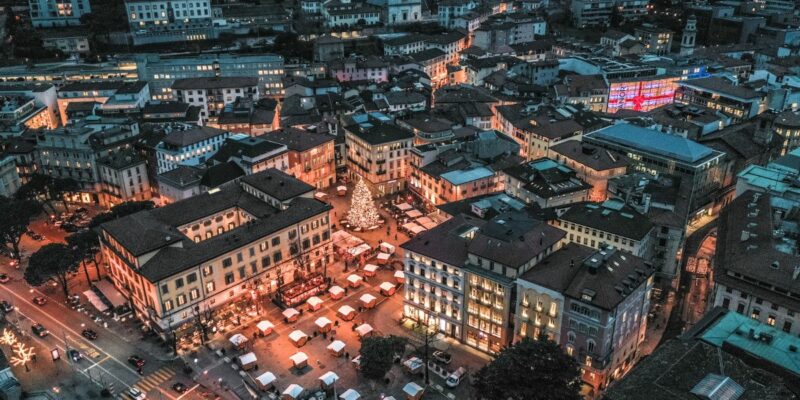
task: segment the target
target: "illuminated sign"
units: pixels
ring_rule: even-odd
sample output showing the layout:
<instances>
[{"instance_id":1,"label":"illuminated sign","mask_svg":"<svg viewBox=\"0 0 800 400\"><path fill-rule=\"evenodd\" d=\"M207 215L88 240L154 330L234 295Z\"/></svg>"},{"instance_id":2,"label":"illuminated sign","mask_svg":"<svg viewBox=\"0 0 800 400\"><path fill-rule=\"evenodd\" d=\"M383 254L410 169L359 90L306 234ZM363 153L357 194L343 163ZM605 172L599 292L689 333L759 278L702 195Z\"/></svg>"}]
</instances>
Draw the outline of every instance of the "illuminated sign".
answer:
<instances>
[{"instance_id":1,"label":"illuminated sign","mask_svg":"<svg viewBox=\"0 0 800 400\"><path fill-rule=\"evenodd\" d=\"M674 94L677 87L678 77L666 77L661 79L650 79L638 81L614 82L610 83L607 113L613 113L622 109L628 109L638 111L649 111L653 109L664 105L673 103Z\"/></svg>"}]
</instances>

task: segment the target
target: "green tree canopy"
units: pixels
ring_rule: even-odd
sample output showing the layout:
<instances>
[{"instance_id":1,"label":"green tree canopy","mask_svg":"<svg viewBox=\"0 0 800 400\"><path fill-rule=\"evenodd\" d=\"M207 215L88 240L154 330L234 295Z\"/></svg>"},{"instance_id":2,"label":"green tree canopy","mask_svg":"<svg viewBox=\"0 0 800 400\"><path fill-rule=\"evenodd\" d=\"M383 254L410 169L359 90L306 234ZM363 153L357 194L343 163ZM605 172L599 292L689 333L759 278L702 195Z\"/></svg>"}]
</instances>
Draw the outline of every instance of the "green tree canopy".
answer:
<instances>
[{"instance_id":1,"label":"green tree canopy","mask_svg":"<svg viewBox=\"0 0 800 400\"><path fill-rule=\"evenodd\" d=\"M18 262L21 258L19 246L22 237L28 229L28 226L33 218L41 211L41 207L39 203L33 200L15 199L9 199L4 197L0 197L0 242L4 246L10 246L14 253L14 257Z\"/></svg>"},{"instance_id":2,"label":"green tree canopy","mask_svg":"<svg viewBox=\"0 0 800 400\"><path fill-rule=\"evenodd\" d=\"M491 362L478 371L473 377L473 387L479 399L496 400L581 400L580 391L581 385L579 364L569 356L554 342L543 337L538 340L527 338L506 348Z\"/></svg>"},{"instance_id":3,"label":"green tree canopy","mask_svg":"<svg viewBox=\"0 0 800 400\"><path fill-rule=\"evenodd\" d=\"M404 350L406 341L404 338L392 335L388 336L379 336L375 335L363 339L361 343L361 362L360 366L361 372L364 376L370 379L382 379L388 372L392 366L395 354L402 354Z\"/></svg>"},{"instance_id":4,"label":"green tree canopy","mask_svg":"<svg viewBox=\"0 0 800 400\"><path fill-rule=\"evenodd\" d=\"M100 277L100 271L95 258L100 248L98 235L94 231L86 229L69 236L66 239L67 245L74 254L79 263L83 265L83 269L88 283L92 283L87 268L87 263L90 262L94 263L96 268L97 268L98 278Z\"/></svg>"},{"instance_id":5,"label":"green tree canopy","mask_svg":"<svg viewBox=\"0 0 800 400\"><path fill-rule=\"evenodd\" d=\"M60 243L52 243L41 247L38 251L31 255L28 266L25 270L24 275L26 282L32 286L40 286L51 280L57 282L61 286L65 296L69 297L68 282L68 278L69 274L77 272L78 260L74 253L67 245Z\"/></svg>"}]
</instances>

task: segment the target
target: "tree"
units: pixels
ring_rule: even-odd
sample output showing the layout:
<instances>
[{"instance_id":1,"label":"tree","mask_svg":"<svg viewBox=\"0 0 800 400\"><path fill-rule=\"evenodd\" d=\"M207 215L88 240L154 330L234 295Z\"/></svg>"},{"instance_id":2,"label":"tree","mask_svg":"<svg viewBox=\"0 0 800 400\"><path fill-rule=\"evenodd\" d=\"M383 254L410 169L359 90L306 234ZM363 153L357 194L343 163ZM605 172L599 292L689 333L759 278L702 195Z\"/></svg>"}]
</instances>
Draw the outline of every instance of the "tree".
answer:
<instances>
[{"instance_id":1,"label":"tree","mask_svg":"<svg viewBox=\"0 0 800 400\"><path fill-rule=\"evenodd\" d=\"M65 297L69 297L68 282L68 275L77 272L78 261L74 254L67 245L60 243L52 243L41 247L38 251L31 255L28 266L25 270L24 275L26 282L32 286L40 286L50 281L55 281L61 286Z\"/></svg>"},{"instance_id":2,"label":"tree","mask_svg":"<svg viewBox=\"0 0 800 400\"><path fill-rule=\"evenodd\" d=\"M27 182L18 189L15 195L17 199L34 200L43 200L48 207L52 210L54 209L48 200L48 193L49 195L48 187L49 183L52 178L46 175L36 173L32 175Z\"/></svg>"},{"instance_id":3,"label":"tree","mask_svg":"<svg viewBox=\"0 0 800 400\"><path fill-rule=\"evenodd\" d=\"M406 339L401 337L392 335L388 336L381 336L376 335L363 338L360 351L361 357L360 371L366 377L370 379L382 379L388 372L391 368L396 354L402 355L405 349Z\"/></svg>"},{"instance_id":4,"label":"tree","mask_svg":"<svg viewBox=\"0 0 800 400\"><path fill-rule=\"evenodd\" d=\"M65 210L69 211L65 195L80 189L78 182L71 178L52 178L49 182L47 189L48 190L48 194L51 200L60 200Z\"/></svg>"},{"instance_id":5,"label":"tree","mask_svg":"<svg viewBox=\"0 0 800 400\"><path fill-rule=\"evenodd\" d=\"M99 242L97 234L91 230L82 230L66 238L67 245L71 249L81 265L85 274L88 283L91 285L91 280L88 272L88 268L87 264L90 262L94 263L97 271L97 277L100 278L100 270L95 258L96 254L99 250Z\"/></svg>"},{"instance_id":6,"label":"tree","mask_svg":"<svg viewBox=\"0 0 800 400\"><path fill-rule=\"evenodd\" d=\"M581 386L579 365L574 359L563 352L556 343L544 337L534 340L527 337L504 349L497 358L479 370L473 377L473 387L479 399L542 400L581 400L580 391Z\"/></svg>"},{"instance_id":7,"label":"tree","mask_svg":"<svg viewBox=\"0 0 800 400\"><path fill-rule=\"evenodd\" d=\"M31 200L9 199L4 197L0 197L0 241L3 246L10 246L13 251L15 259L19 262L21 259L19 244L23 235L27 232L31 219L41 211L41 207L38 202Z\"/></svg>"},{"instance_id":8,"label":"tree","mask_svg":"<svg viewBox=\"0 0 800 400\"><path fill-rule=\"evenodd\" d=\"M348 219L349 223L363 229L371 228L379 223L380 216L374 204L371 193L362 178L357 183L353 192L350 209L348 213Z\"/></svg>"}]
</instances>

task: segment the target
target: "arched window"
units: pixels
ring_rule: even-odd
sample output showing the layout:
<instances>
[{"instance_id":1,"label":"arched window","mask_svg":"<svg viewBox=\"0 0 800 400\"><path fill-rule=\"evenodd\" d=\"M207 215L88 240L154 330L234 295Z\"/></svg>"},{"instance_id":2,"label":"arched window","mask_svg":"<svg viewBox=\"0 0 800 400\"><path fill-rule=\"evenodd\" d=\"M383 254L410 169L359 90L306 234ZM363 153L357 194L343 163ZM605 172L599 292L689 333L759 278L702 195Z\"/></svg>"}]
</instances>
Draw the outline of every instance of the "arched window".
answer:
<instances>
[{"instance_id":1,"label":"arched window","mask_svg":"<svg viewBox=\"0 0 800 400\"><path fill-rule=\"evenodd\" d=\"M576 336L574 332L570 331L567 336L567 341L570 343L574 343L576 338Z\"/></svg>"},{"instance_id":2,"label":"arched window","mask_svg":"<svg viewBox=\"0 0 800 400\"><path fill-rule=\"evenodd\" d=\"M591 339L587 341L587 350L589 353L593 353L595 348L595 342Z\"/></svg>"}]
</instances>

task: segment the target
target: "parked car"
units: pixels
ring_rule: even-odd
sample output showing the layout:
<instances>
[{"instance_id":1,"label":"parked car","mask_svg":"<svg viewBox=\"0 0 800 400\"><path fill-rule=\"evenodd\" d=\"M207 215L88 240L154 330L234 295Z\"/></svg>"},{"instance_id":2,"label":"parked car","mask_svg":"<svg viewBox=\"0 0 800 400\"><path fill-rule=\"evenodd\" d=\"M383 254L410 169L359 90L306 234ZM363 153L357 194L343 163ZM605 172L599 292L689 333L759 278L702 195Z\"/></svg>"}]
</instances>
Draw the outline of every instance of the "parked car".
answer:
<instances>
[{"instance_id":1,"label":"parked car","mask_svg":"<svg viewBox=\"0 0 800 400\"><path fill-rule=\"evenodd\" d=\"M137 368L142 368L145 364L145 360L140 357L136 355L133 355L128 358L129 363Z\"/></svg>"},{"instance_id":2,"label":"parked car","mask_svg":"<svg viewBox=\"0 0 800 400\"><path fill-rule=\"evenodd\" d=\"M46 337L49 333L49 331L42 325L38 323L35 323L35 324L31 326L31 329L34 334L40 337Z\"/></svg>"},{"instance_id":3,"label":"parked car","mask_svg":"<svg viewBox=\"0 0 800 400\"><path fill-rule=\"evenodd\" d=\"M47 303L47 299L46 298L41 296L37 296L32 299L32 302L37 305L42 306L43 306Z\"/></svg>"},{"instance_id":4,"label":"parked car","mask_svg":"<svg viewBox=\"0 0 800 400\"><path fill-rule=\"evenodd\" d=\"M97 334L94 330L88 329L84 329L81 334L83 337L89 340L94 340L97 338Z\"/></svg>"},{"instance_id":5,"label":"parked car","mask_svg":"<svg viewBox=\"0 0 800 400\"><path fill-rule=\"evenodd\" d=\"M432 357L437 361L443 364L448 365L452 362L452 355L444 351L435 351L432 353Z\"/></svg>"},{"instance_id":6,"label":"parked car","mask_svg":"<svg viewBox=\"0 0 800 400\"><path fill-rule=\"evenodd\" d=\"M177 383L176 383L172 386L173 390L177 392L178 393L185 393L188 389L188 387L184 384L179 382Z\"/></svg>"},{"instance_id":7,"label":"parked car","mask_svg":"<svg viewBox=\"0 0 800 400\"><path fill-rule=\"evenodd\" d=\"M132 387L128 389L128 395L134 400L142 400L146 399L146 394L137 389L133 387Z\"/></svg>"},{"instance_id":8,"label":"parked car","mask_svg":"<svg viewBox=\"0 0 800 400\"><path fill-rule=\"evenodd\" d=\"M10 281L10 279L8 275L6 274L0 274L0 283L6 283Z\"/></svg>"},{"instance_id":9,"label":"parked car","mask_svg":"<svg viewBox=\"0 0 800 400\"><path fill-rule=\"evenodd\" d=\"M466 373L466 369L463 367L459 367L458 369L449 375L446 379L446 383L448 387L454 388L458 386Z\"/></svg>"},{"instance_id":10,"label":"parked car","mask_svg":"<svg viewBox=\"0 0 800 400\"><path fill-rule=\"evenodd\" d=\"M81 360L83 357L79 351L75 349L71 349L67 352L70 358L73 362L77 362Z\"/></svg>"},{"instance_id":11,"label":"parked car","mask_svg":"<svg viewBox=\"0 0 800 400\"><path fill-rule=\"evenodd\" d=\"M1 300L3 301L0 301L0 307L4 313L8 313L14 311L15 307L5 300Z\"/></svg>"}]
</instances>

